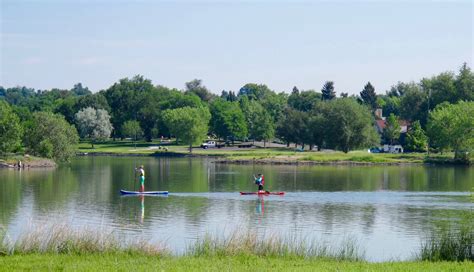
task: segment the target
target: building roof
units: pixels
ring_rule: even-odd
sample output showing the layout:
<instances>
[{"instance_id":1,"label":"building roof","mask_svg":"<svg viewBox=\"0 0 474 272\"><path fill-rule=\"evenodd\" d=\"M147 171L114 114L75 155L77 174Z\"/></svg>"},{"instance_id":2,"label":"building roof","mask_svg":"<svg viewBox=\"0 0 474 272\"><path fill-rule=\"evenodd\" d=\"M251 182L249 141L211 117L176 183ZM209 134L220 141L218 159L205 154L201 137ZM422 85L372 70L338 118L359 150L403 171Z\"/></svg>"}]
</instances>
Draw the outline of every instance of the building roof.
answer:
<instances>
[{"instance_id":1,"label":"building roof","mask_svg":"<svg viewBox=\"0 0 474 272\"><path fill-rule=\"evenodd\" d=\"M408 132L407 131L408 127L410 126L410 122L406 120L399 120L400 129L402 133ZM386 120L376 120L376 123L378 130L382 132L386 126Z\"/></svg>"}]
</instances>

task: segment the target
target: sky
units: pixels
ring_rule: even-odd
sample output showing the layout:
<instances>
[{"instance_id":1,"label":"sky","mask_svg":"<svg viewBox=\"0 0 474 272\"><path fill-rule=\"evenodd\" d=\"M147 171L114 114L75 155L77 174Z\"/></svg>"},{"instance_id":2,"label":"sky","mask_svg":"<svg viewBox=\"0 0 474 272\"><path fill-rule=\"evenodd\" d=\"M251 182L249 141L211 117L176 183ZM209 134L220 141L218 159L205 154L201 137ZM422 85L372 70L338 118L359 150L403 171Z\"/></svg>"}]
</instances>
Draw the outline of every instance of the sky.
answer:
<instances>
[{"instance_id":1,"label":"sky","mask_svg":"<svg viewBox=\"0 0 474 272\"><path fill-rule=\"evenodd\" d=\"M184 89L185 83L197 78L215 94L225 90L237 91L247 83L265 84L277 92L290 92L295 85L301 90L320 90L326 81L335 81L335 92L359 93L369 80L379 93L383 93L398 82L416 81L447 71L457 72L464 61L472 68L474 56L474 6L473 1L390 1L386 0L376 1L223 1L179 1L43 0L0 0L0 87L26 86L36 89L70 89L79 82L94 92L107 88L120 79L140 74L149 79L156 85L162 85L172 88Z\"/></svg>"}]
</instances>

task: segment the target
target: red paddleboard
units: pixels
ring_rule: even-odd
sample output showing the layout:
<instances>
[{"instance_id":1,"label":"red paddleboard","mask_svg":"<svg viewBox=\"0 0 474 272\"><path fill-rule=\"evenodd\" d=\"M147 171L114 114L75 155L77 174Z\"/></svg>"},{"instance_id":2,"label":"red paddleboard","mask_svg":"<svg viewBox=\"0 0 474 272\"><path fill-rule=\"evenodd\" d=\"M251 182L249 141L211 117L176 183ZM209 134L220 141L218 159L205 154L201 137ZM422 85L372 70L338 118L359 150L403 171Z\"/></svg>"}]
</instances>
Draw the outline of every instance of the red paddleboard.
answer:
<instances>
[{"instance_id":1,"label":"red paddleboard","mask_svg":"<svg viewBox=\"0 0 474 272\"><path fill-rule=\"evenodd\" d=\"M283 195L286 193L284 192L274 192L262 191L259 191L255 192L240 192L241 195Z\"/></svg>"}]
</instances>

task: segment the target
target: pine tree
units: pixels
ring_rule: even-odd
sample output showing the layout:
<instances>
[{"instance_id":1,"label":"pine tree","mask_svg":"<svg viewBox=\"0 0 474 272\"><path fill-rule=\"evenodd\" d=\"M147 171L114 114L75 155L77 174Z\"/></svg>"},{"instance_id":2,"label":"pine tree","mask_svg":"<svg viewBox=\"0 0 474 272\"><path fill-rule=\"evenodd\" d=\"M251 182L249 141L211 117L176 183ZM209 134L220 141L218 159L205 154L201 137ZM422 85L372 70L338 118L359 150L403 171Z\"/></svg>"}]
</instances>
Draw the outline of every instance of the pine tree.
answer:
<instances>
[{"instance_id":1,"label":"pine tree","mask_svg":"<svg viewBox=\"0 0 474 272\"><path fill-rule=\"evenodd\" d=\"M360 95L364 103L368 105L373 109L375 109L377 105L376 100L377 102L377 96L375 92L375 89L369 81L365 86L362 92L360 92Z\"/></svg>"},{"instance_id":2,"label":"pine tree","mask_svg":"<svg viewBox=\"0 0 474 272\"><path fill-rule=\"evenodd\" d=\"M331 100L335 98L336 96L334 89L334 82L330 81L327 81L324 85L321 91L322 92L322 96L321 99L324 100Z\"/></svg>"}]
</instances>

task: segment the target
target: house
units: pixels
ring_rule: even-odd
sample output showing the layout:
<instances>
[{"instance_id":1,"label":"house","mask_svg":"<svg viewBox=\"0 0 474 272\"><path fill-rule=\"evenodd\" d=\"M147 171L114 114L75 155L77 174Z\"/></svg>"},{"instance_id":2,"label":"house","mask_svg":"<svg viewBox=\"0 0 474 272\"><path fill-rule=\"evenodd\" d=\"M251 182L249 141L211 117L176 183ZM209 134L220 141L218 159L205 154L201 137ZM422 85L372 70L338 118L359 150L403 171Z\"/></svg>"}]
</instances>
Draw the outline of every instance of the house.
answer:
<instances>
[{"instance_id":1,"label":"house","mask_svg":"<svg viewBox=\"0 0 474 272\"><path fill-rule=\"evenodd\" d=\"M381 108L375 110L374 114L376 118L376 120L375 127L377 131L382 137L383 139L383 132L386 126L386 117L383 117L382 110ZM410 126L410 122L406 120L399 120L400 129L400 133L401 133L399 141L400 143L404 143L405 138L407 133Z\"/></svg>"}]
</instances>

